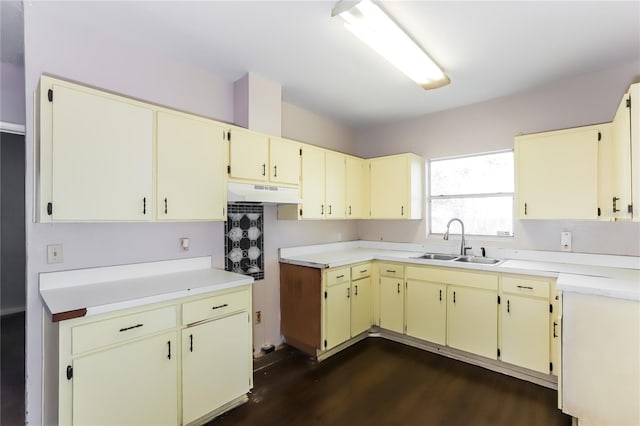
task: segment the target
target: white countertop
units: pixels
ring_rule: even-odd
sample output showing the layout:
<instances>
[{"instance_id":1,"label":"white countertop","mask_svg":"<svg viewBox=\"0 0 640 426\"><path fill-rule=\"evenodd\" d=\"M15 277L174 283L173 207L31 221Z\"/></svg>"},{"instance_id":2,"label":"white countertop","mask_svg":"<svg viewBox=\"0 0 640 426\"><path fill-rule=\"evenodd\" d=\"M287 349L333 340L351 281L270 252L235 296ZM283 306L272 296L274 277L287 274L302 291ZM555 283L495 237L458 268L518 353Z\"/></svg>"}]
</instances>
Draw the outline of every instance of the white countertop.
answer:
<instances>
[{"instance_id":1,"label":"white countertop","mask_svg":"<svg viewBox=\"0 0 640 426\"><path fill-rule=\"evenodd\" d=\"M280 249L280 262L318 268L330 268L374 260L394 261L410 264L460 268L507 273L555 277L564 277L557 280L557 289L564 291L582 292L617 298L640 300L640 258L624 256L607 256L570 253L511 251L503 250L495 251L503 256L501 262L493 265L421 259L414 258L426 252L425 248L416 244L386 243L363 241L350 242ZM511 259L505 256L511 254L517 258ZM527 260L528 254L532 260Z\"/></svg>"},{"instance_id":2,"label":"white countertop","mask_svg":"<svg viewBox=\"0 0 640 426\"><path fill-rule=\"evenodd\" d=\"M52 316L59 314L86 309L86 316L138 306L236 287L253 283L252 277L212 268L210 257L196 258L77 270L46 273L40 274L40 292L46 306Z\"/></svg>"}]
</instances>

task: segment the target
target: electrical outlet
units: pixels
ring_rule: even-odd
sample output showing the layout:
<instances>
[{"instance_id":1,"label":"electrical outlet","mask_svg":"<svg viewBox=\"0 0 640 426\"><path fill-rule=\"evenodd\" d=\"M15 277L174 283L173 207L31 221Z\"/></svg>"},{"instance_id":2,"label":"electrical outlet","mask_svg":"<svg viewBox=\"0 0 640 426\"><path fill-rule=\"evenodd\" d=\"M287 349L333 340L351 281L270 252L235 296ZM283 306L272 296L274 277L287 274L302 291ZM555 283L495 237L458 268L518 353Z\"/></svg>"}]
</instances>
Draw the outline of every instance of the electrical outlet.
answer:
<instances>
[{"instance_id":1,"label":"electrical outlet","mask_svg":"<svg viewBox=\"0 0 640 426\"><path fill-rule=\"evenodd\" d=\"M63 246L59 244L57 245L47 245L47 264L63 263Z\"/></svg>"},{"instance_id":2,"label":"electrical outlet","mask_svg":"<svg viewBox=\"0 0 640 426\"><path fill-rule=\"evenodd\" d=\"M561 251L571 252L572 250L572 243L571 238L572 240L571 232L564 231L562 232L561 233Z\"/></svg>"},{"instance_id":3,"label":"electrical outlet","mask_svg":"<svg viewBox=\"0 0 640 426\"><path fill-rule=\"evenodd\" d=\"M183 251L188 251L190 246L190 239L185 237L184 238L180 238L180 245Z\"/></svg>"},{"instance_id":4,"label":"electrical outlet","mask_svg":"<svg viewBox=\"0 0 640 426\"><path fill-rule=\"evenodd\" d=\"M256 311L255 314L255 324L260 324L261 322L261 311Z\"/></svg>"}]
</instances>

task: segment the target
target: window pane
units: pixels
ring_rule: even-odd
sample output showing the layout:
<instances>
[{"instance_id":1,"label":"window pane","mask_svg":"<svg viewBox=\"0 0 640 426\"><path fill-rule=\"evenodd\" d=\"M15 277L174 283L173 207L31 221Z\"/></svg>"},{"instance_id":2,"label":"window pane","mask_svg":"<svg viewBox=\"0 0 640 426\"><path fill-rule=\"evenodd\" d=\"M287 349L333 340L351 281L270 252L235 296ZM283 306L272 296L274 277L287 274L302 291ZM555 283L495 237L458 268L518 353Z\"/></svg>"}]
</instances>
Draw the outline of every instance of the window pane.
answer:
<instances>
[{"instance_id":1,"label":"window pane","mask_svg":"<svg viewBox=\"0 0 640 426\"><path fill-rule=\"evenodd\" d=\"M514 178L513 151L500 153L483 155L451 159L431 161L430 166L431 196L448 195L490 193L512 193L514 189Z\"/></svg>"},{"instance_id":2,"label":"window pane","mask_svg":"<svg viewBox=\"0 0 640 426\"><path fill-rule=\"evenodd\" d=\"M432 199L431 204L431 233L446 233L446 225L450 219L457 217L463 221L465 226L465 234L472 235L492 235L511 236L513 232L513 196L499 197L467 198L441 199ZM460 234L460 225L456 222L451 225L451 234Z\"/></svg>"}]
</instances>

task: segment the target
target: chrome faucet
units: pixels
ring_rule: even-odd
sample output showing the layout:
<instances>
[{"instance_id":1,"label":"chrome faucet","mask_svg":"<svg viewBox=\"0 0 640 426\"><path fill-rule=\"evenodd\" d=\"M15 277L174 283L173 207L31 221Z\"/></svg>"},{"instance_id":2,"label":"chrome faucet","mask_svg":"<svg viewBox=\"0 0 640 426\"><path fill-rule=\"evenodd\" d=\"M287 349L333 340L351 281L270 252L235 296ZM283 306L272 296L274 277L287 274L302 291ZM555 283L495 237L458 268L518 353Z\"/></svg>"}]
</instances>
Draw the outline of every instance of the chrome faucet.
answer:
<instances>
[{"instance_id":1,"label":"chrome faucet","mask_svg":"<svg viewBox=\"0 0 640 426\"><path fill-rule=\"evenodd\" d=\"M449 237L449 229L452 222L456 221L460 223L461 227L461 242L460 255L464 256L466 255L466 251L472 248L471 246L466 246L465 236L464 229L464 225L461 219L457 218L453 218L448 222L447 227L446 234L445 232L443 239L448 241Z\"/></svg>"}]
</instances>

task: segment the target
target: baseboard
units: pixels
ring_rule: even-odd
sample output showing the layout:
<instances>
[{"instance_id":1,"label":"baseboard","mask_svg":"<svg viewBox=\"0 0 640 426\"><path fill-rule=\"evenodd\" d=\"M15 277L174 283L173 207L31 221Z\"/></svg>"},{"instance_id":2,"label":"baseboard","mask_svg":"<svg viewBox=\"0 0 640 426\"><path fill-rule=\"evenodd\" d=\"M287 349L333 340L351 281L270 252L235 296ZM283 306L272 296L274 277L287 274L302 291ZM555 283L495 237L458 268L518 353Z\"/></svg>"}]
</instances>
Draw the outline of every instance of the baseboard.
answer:
<instances>
[{"instance_id":1,"label":"baseboard","mask_svg":"<svg viewBox=\"0 0 640 426\"><path fill-rule=\"evenodd\" d=\"M0 309L0 316L4 316L11 315L19 313L24 313L25 311L25 307L15 307L11 308L8 308Z\"/></svg>"}]
</instances>

